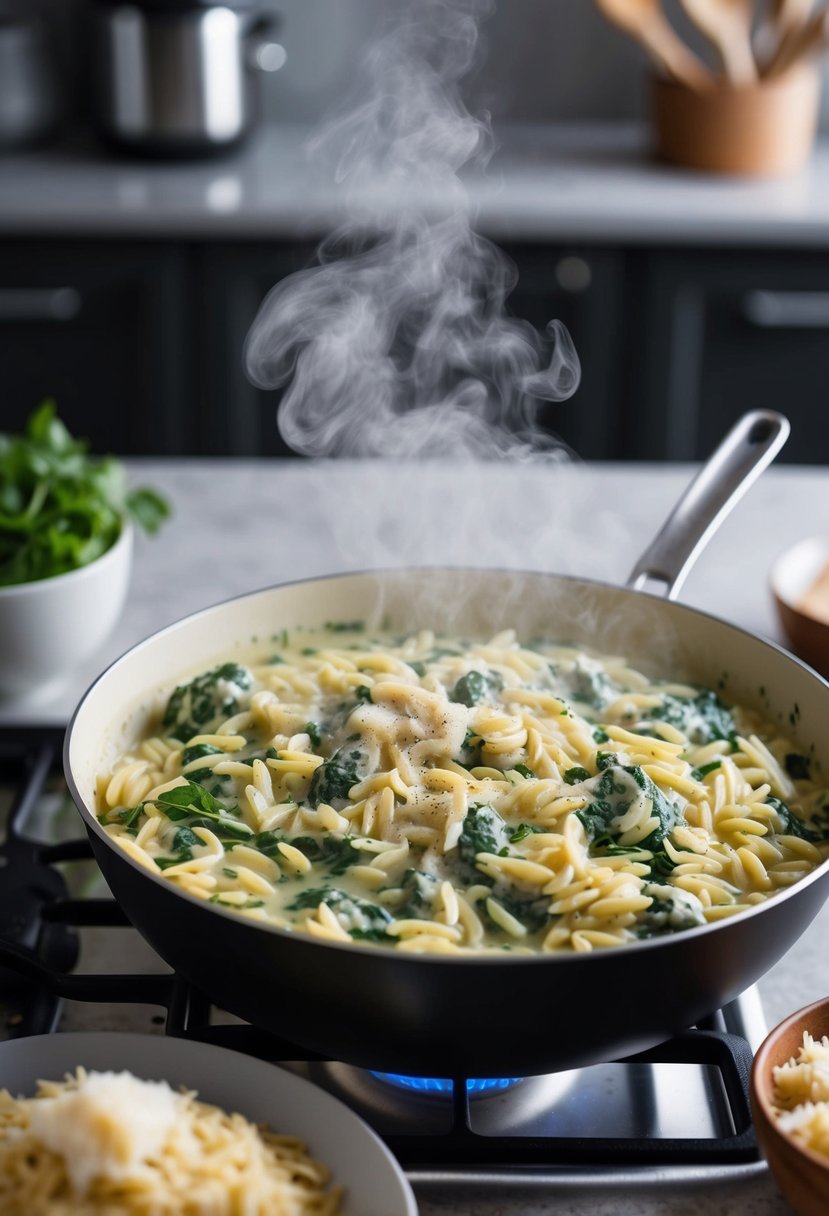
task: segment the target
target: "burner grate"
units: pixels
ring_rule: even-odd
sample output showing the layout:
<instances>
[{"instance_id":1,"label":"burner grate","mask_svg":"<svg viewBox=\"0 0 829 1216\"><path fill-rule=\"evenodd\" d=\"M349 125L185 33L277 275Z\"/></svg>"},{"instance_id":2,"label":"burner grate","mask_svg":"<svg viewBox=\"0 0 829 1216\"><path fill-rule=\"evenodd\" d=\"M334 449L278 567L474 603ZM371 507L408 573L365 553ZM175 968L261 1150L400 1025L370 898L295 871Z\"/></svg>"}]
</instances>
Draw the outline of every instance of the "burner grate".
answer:
<instances>
[{"instance_id":1,"label":"burner grate","mask_svg":"<svg viewBox=\"0 0 829 1216\"><path fill-rule=\"evenodd\" d=\"M120 969L129 951L118 951L119 966L92 973L77 970L85 931L105 929L137 936L113 898L75 889L70 876L74 865L89 865L93 853L87 840L77 838L77 815L70 813L64 839L49 838L50 798L68 797L60 773L63 731L56 728L0 728L0 817L7 824L0 848L0 1010L5 1014L6 1038L54 1031L61 1025L66 1001L99 1006L144 1006L160 1010L151 1018L158 1032L192 1038L241 1051L280 1064L328 1088L374 1125L417 1185L483 1184L533 1188L543 1182L573 1185L630 1184L632 1171L638 1185L741 1179L765 1169L751 1125L747 1083L752 1059L749 1030L739 1002L648 1052L599 1068L623 1070L633 1113L634 1134L608 1134L607 1128L569 1130L547 1115L522 1127L502 1126L492 1113L549 1078L530 1078L481 1096L469 1091L474 1082L462 1076L448 1078L444 1095L405 1094L391 1103L373 1074L326 1061L262 1029L234 1020L228 1023L205 995L172 971L141 973ZM709 1106L719 1108L718 1130L710 1135L660 1134L657 1072L661 1066L694 1066L705 1079ZM421 1117L428 1106L440 1113L436 1120ZM573 1077L575 1086L590 1069L558 1077ZM353 1074L359 1080L343 1082L340 1074Z\"/></svg>"}]
</instances>

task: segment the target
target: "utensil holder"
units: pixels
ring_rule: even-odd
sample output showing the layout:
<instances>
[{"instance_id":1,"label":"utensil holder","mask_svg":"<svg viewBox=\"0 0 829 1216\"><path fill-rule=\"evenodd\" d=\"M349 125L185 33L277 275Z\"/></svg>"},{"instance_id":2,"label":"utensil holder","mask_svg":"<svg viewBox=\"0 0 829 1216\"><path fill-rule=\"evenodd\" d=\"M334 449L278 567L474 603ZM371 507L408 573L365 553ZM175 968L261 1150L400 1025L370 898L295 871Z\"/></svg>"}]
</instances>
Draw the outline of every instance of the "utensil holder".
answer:
<instances>
[{"instance_id":1,"label":"utensil holder","mask_svg":"<svg viewBox=\"0 0 829 1216\"><path fill-rule=\"evenodd\" d=\"M694 169L736 175L776 176L794 173L808 161L817 130L821 80L816 66L800 64L781 76L741 88L721 84L699 92L677 82L659 77L652 79L651 112L656 154L660 160Z\"/></svg>"}]
</instances>

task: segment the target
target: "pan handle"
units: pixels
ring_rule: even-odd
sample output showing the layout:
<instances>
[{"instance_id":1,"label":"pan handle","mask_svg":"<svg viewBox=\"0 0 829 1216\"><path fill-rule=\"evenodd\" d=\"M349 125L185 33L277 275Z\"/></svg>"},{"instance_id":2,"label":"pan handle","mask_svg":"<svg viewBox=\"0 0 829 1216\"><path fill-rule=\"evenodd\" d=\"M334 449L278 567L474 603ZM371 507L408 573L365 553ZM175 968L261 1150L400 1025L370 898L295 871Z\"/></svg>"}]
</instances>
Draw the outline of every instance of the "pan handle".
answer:
<instances>
[{"instance_id":1,"label":"pan handle","mask_svg":"<svg viewBox=\"0 0 829 1216\"><path fill-rule=\"evenodd\" d=\"M784 445L790 431L789 419L769 409L746 413L735 425L705 464L680 499L657 535L639 559L627 582L629 589L641 590L649 581L663 586L648 590L661 591L668 600L675 599L694 562L728 513Z\"/></svg>"}]
</instances>

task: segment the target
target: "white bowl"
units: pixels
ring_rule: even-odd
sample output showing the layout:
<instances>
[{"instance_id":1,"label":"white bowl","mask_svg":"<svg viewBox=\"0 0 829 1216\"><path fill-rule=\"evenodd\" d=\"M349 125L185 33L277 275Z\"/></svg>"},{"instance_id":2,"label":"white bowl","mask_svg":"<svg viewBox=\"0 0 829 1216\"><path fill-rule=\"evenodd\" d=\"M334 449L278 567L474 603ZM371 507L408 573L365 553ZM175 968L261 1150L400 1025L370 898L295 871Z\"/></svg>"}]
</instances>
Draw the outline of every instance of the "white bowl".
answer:
<instances>
[{"instance_id":1,"label":"white bowl","mask_svg":"<svg viewBox=\"0 0 829 1216\"><path fill-rule=\"evenodd\" d=\"M128 1071L143 1080L165 1080L174 1090L183 1087L197 1091L199 1099L230 1112L238 1112L255 1123L266 1122L277 1133L299 1136L312 1154L332 1170L332 1181L347 1188L342 1216L417 1216L417 1206L410 1186L395 1158L376 1134L346 1105L313 1084L278 1067L241 1053L191 1040L155 1035L104 1032L50 1034L0 1042L0 1087L8 1089L14 1097L34 1096L39 1079L58 1080L81 1065L93 1071Z\"/></svg>"},{"instance_id":2,"label":"white bowl","mask_svg":"<svg viewBox=\"0 0 829 1216\"><path fill-rule=\"evenodd\" d=\"M75 668L96 651L110 633L121 613L126 598L132 562L133 528L125 520L119 540L100 557L86 566L55 577L0 588L0 699L28 699L47 695L59 687Z\"/></svg>"}]
</instances>

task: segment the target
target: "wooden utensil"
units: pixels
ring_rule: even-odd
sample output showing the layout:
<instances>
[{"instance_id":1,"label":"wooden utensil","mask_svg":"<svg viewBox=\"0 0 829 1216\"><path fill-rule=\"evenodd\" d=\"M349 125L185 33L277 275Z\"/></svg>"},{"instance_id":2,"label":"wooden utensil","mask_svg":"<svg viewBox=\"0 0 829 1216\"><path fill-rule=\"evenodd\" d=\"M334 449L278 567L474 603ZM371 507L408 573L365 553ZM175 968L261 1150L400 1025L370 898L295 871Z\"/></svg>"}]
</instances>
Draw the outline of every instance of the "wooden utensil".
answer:
<instances>
[{"instance_id":1,"label":"wooden utensil","mask_svg":"<svg viewBox=\"0 0 829 1216\"><path fill-rule=\"evenodd\" d=\"M768 78L782 75L795 63L815 58L829 47L829 6L825 6L816 12L802 24L791 29L782 40L778 49L766 67L764 76Z\"/></svg>"},{"instance_id":2,"label":"wooden utensil","mask_svg":"<svg viewBox=\"0 0 829 1216\"><path fill-rule=\"evenodd\" d=\"M805 23L813 7L813 0L772 0L770 16L771 22L780 40L791 31Z\"/></svg>"},{"instance_id":3,"label":"wooden utensil","mask_svg":"<svg viewBox=\"0 0 829 1216\"><path fill-rule=\"evenodd\" d=\"M608 20L640 43L647 51L660 70L671 78L694 89L703 90L712 86L713 80L707 68L676 34L663 13L660 0L596 0L597 7Z\"/></svg>"},{"instance_id":4,"label":"wooden utensil","mask_svg":"<svg viewBox=\"0 0 829 1216\"><path fill-rule=\"evenodd\" d=\"M766 66L777 53L785 39L795 30L806 22L813 8L814 0L770 0L756 33L755 42L758 61L761 65L760 74L765 76Z\"/></svg>"},{"instance_id":5,"label":"wooden utensil","mask_svg":"<svg viewBox=\"0 0 829 1216\"><path fill-rule=\"evenodd\" d=\"M722 63L724 72L728 82L736 87L749 85L757 81L758 71L752 47L751 36L754 0L682 0L682 5L689 17L715 48Z\"/></svg>"}]
</instances>

